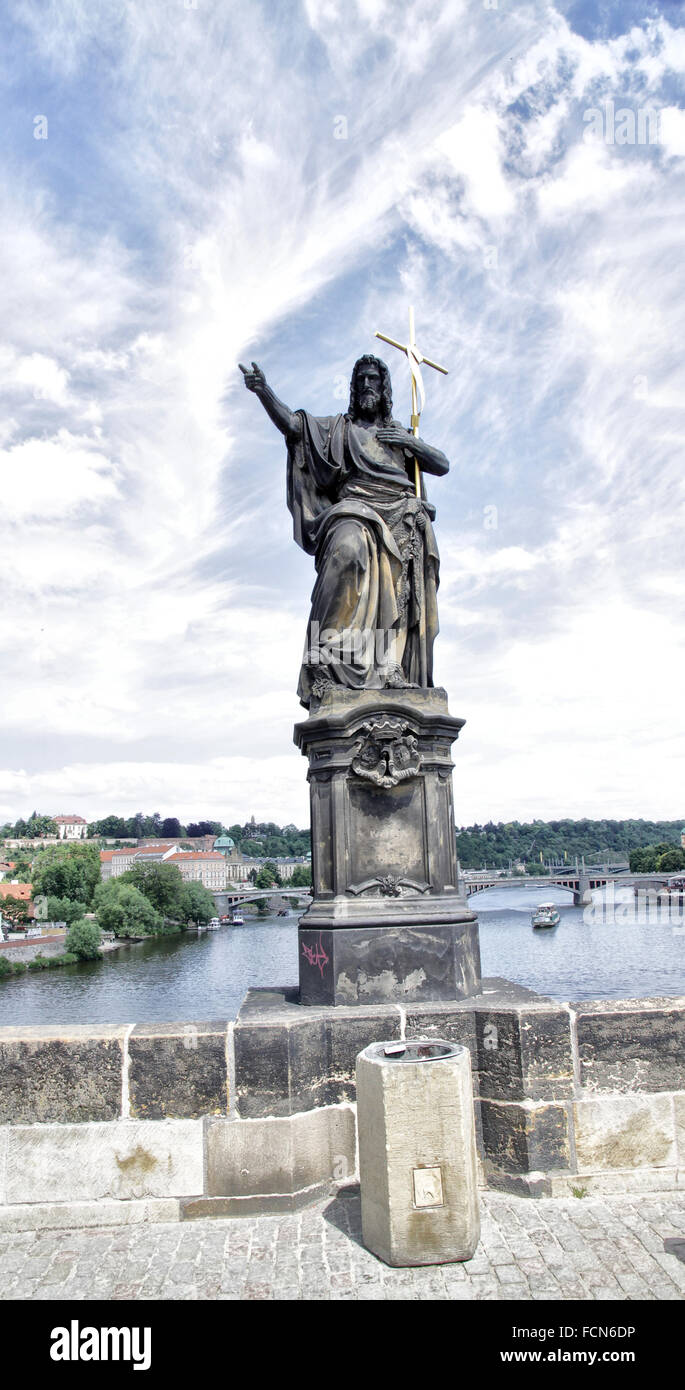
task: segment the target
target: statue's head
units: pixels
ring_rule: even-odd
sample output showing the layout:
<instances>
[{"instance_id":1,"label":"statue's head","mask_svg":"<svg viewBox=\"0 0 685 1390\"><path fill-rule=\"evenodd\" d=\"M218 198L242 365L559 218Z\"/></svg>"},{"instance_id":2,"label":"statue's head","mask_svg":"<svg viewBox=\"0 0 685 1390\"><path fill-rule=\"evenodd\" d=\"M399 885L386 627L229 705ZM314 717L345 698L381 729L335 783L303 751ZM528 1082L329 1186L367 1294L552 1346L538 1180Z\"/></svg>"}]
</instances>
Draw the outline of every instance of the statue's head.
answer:
<instances>
[{"instance_id":1,"label":"statue's head","mask_svg":"<svg viewBox=\"0 0 685 1390\"><path fill-rule=\"evenodd\" d=\"M384 423L389 422L392 416L392 395L390 373L386 364L376 356L366 355L359 358L354 366L351 379L349 414L353 420L364 419L380 419Z\"/></svg>"}]
</instances>

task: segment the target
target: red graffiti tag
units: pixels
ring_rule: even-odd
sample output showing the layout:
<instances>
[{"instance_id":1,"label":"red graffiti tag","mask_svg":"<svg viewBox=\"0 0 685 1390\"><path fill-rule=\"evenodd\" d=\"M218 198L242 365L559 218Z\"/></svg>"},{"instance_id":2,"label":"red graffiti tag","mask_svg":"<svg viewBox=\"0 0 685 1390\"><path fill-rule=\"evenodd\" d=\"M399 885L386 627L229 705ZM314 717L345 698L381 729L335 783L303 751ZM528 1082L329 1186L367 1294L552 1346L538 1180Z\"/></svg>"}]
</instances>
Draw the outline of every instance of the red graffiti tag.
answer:
<instances>
[{"instance_id":1,"label":"red graffiti tag","mask_svg":"<svg viewBox=\"0 0 685 1390\"><path fill-rule=\"evenodd\" d=\"M302 943L303 951L310 965L317 965L323 979L323 967L329 963L329 959L322 945L321 936L320 932L318 943L312 947L307 946L305 942Z\"/></svg>"}]
</instances>

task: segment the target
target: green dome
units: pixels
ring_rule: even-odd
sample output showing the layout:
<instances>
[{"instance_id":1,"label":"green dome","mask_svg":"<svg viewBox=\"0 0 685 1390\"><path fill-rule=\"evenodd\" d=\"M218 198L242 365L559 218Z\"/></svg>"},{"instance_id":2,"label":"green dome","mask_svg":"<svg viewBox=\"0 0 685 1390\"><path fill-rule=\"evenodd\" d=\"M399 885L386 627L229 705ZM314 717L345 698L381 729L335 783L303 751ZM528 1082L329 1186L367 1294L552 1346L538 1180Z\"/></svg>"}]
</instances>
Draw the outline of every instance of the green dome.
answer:
<instances>
[{"instance_id":1,"label":"green dome","mask_svg":"<svg viewBox=\"0 0 685 1390\"><path fill-rule=\"evenodd\" d=\"M232 837L224 835L215 840L213 848L217 851L230 851L236 847Z\"/></svg>"}]
</instances>

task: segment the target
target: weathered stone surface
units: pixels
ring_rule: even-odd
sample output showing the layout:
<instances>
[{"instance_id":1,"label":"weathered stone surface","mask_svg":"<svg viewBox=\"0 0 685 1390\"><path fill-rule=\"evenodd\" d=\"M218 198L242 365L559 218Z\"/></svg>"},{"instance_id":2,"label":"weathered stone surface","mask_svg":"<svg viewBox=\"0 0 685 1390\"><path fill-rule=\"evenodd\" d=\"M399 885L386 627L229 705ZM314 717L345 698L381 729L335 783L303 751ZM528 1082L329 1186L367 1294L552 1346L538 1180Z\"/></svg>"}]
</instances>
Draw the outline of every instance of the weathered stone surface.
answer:
<instances>
[{"instance_id":1,"label":"weathered stone surface","mask_svg":"<svg viewBox=\"0 0 685 1390\"><path fill-rule=\"evenodd\" d=\"M685 1000L644 1000L640 1001L615 1001L572 1005L577 1015L577 1032L581 1085L587 1090L616 1092L669 1091L685 1089Z\"/></svg>"},{"instance_id":2,"label":"weathered stone surface","mask_svg":"<svg viewBox=\"0 0 685 1390\"><path fill-rule=\"evenodd\" d=\"M23 1232L41 1230L63 1230L70 1232L85 1228L102 1228L175 1222L179 1220L179 1202L175 1198L118 1201L98 1200L90 1202L32 1203L0 1207L0 1233Z\"/></svg>"},{"instance_id":3,"label":"weathered stone surface","mask_svg":"<svg viewBox=\"0 0 685 1390\"><path fill-rule=\"evenodd\" d=\"M129 1067L128 1076L131 1116L143 1119L161 1119L173 1117L196 1117L211 1113L226 1114L228 1107L228 1088L226 1062L226 1023L198 1023L194 1024L153 1024L136 1026L129 1039Z\"/></svg>"},{"instance_id":4,"label":"weathered stone surface","mask_svg":"<svg viewBox=\"0 0 685 1390\"><path fill-rule=\"evenodd\" d=\"M284 1116L354 1099L354 1076L356 1056L363 1047L381 1037L400 1037L401 1015L397 1006L349 1009L299 1009L287 991L253 991L249 992L234 1028L235 1079L237 1109L240 1117Z\"/></svg>"},{"instance_id":5,"label":"weathered stone surface","mask_svg":"<svg viewBox=\"0 0 685 1390\"><path fill-rule=\"evenodd\" d=\"M488 1098L518 1100L529 1099L561 1100L573 1093L573 1066L569 1012L562 1007L546 1006L542 1002L515 1011L483 1008L479 999L475 1014L481 1096Z\"/></svg>"},{"instance_id":6,"label":"weathered stone surface","mask_svg":"<svg viewBox=\"0 0 685 1390\"><path fill-rule=\"evenodd\" d=\"M637 1198L642 1194L675 1191L682 1187L677 1168L652 1168L651 1169L607 1170L593 1173L581 1172L571 1175L552 1174L549 1180L550 1186L549 1195L559 1199L573 1196L594 1197L623 1193L632 1194Z\"/></svg>"},{"instance_id":7,"label":"weathered stone surface","mask_svg":"<svg viewBox=\"0 0 685 1390\"><path fill-rule=\"evenodd\" d=\"M145 1121L121 1121L110 1124L67 1125L63 1124L10 1128L7 1166L6 1199L8 1203L70 1202L108 1198L120 1199L192 1195L202 1193L204 1180L202 1120L170 1120L165 1122Z\"/></svg>"},{"instance_id":8,"label":"weathered stone surface","mask_svg":"<svg viewBox=\"0 0 685 1390\"><path fill-rule=\"evenodd\" d=\"M9 1135L8 1127L3 1125L0 1129L0 1207L6 1200L6 1170Z\"/></svg>"},{"instance_id":9,"label":"weathered stone surface","mask_svg":"<svg viewBox=\"0 0 685 1390\"><path fill-rule=\"evenodd\" d=\"M68 1123L117 1119L121 1114L123 1062L124 1026L86 1025L65 1025L61 1028L3 1028L0 1033L0 1123L28 1124L53 1122Z\"/></svg>"},{"instance_id":10,"label":"weathered stone surface","mask_svg":"<svg viewBox=\"0 0 685 1390\"><path fill-rule=\"evenodd\" d=\"M436 1001L426 1008L416 1005L406 1007L406 1035L407 1039L418 1038L438 1038L467 1047L470 1055L474 1092L477 1088L478 1078L478 1054L476 1040L475 1014L470 1000L461 1002L446 1002L442 1004Z\"/></svg>"},{"instance_id":11,"label":"weathered stone surface","mask_svg":"<svg viewBox=\"0 0 685 1390\"><path fill-rule=\"evenodd\" d=\"M364 1050L357 1062L357 1104L363 1241L368 1249L392 1266L435 1264L472 1258L480 1233L470 1059L466 1047L445 1044L446 1056L428 1060L409 1060L385 1057L381 1043ZM407 1043L407 1056L419 1056L420 1043Z\"/></svg>"},{"instance_id":12,"label":"weathered stone surface","mask_svg":"<svg viewBox=\"0 0 685 1390\"><path fill-rule=\"evenodd\" d=\"M213 1197L242 1197L265 1194L292 1194L325 1182L330 1183L354 1177L356 1144L354 1111L348 1107L329 1107L285 1118L241 1121L210 1119L206 1121L206 1153L207 1195Z\"/></svg>"},{"instance_id":13,"label":"weathered stone surface","mask_svg":"<svg viewBox=\"0 0 685 1390\"><path fill-rule=\"evenodd\" d=\"M500 1102L482 1099L479 1103L481 1116L484 1152L484 1165L486 1176L495 1171L519 1174L545 1172L556 1169L568 1169L570 1165L569 1122L567 1107L561 1104L538 1102Z\"/></svg>"},{"instance_id":14,"label":"weathered stone surface","mask_svg":"<svg viewBox=\"0 0 685 1390\"><path fill-rule=\"evenodd\" d=\"M685 1094L680 1094L674 1095L674 1115L678 1155L679 1163L685 1168Z\"/></svg>"},{"instance_id":15,"label":"weathered stone surface","mask_svg":"<svg viewBox=\"0 0 685 1390\"><path fill-rule=\"evenodd\" d=\"M299 939L300 1003L309 1005L460 998L481 988L476 916L460 891L454 831L451 747L464 721L450 717L445 691L432 689L329 690L313 703L309 719L296 727L295 740L309 761L312 832L313 901L302 919Z\"/></svg>"},{"instance_id":16,"label":"weathered stone surface","mask_svg":"<svg viewBox=\"0 0 685 1390\"><path fill-rule=\"evenodd\" d=\"M180 1221L190 1221L213 1219L244 1219L263 1215L294 1212L308 1208L327 1195L334 1195L330 1183L319 1183L310 1188L291 1194L271 1194L237 1197L205 1197L180 1199Z\"/></svg>"},{"instance_id":17,"label":"weathered stone surface","mask_svg":"<svg viewBox=\"0 0 685 1390\"><path fill-rule=\"evenodd\" d=\"M667 1096L630 1096L626 1095L577 1101L574 1107L575 1138L578 1167L580 1171L606 1168L627 1169L631 1168L673 1166L677 1160L672 1098Z\"/></svg>"},{"instance_id":18,"label":"weathered stone surface","mask_svg":"<svg viewBox=\"0 0 685 1390\"><path fill-rule=\"evenodd\" d=\"M480 990L480 961L477 923L473 921L454 921L435 925L375 926L346 929L339 926L332 930L312 930L302 925L298 932L300 960L300 1002L307 1005L347 1005L397 1002L406 1003L461 999Z\"/></svg>"}]
</instances>

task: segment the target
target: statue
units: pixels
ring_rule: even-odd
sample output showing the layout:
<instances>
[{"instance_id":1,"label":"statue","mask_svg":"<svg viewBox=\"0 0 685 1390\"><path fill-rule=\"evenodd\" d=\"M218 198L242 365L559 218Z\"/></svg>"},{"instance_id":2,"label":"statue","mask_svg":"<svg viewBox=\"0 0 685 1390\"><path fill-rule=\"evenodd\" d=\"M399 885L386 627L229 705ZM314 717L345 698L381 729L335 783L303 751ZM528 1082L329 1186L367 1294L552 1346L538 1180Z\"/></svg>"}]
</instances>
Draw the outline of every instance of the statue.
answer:
<instances>
[{"instance_id":1,"label":"statue","mask_svg":"<svg viewBox=\"0 0 685 1390\"><path fill-rule=\"evenodd\" d=\"M384 362L369 354L358 359L352 373L348 412L317 419L304 410L292 411L278 399L255 361L250 369L239 363L247 389L256 394L273 422L285 437L288 451L288 505L293 517L295 541L315 559L317 574L298 689L301 702L307 708L312 696L321 697L330 686L365 689L432 687L432 650L438 627L436 595L439 581L439 556L432 525L435 509L426 499L419 471L444 476L450 467L445 455L419 438L414 373L423 360L414 348L411 318L411 350L406 349L412 371L414 434L393 418L390 372Z\"/></svg>"},{"instance_id":2,"label":"statue","mask_svg":"<svg viewBox=\"0 0 685 1390\"><path fill-rule=\"evenodd\" d=\"M247 389L255 393L288 445L288 499L297 543L315 559L316 577L297 693L310 714L294 727L295 744L307 759L311 817L312 901L299 922L299 1004L320 1007L465 998L481 989L477 922L461 891L456 851L451 749L465 721L450 715L445 690L433 686L431 654L438 630L437 599L439 560L432 524L435 512L424 493L422 474L446 475L448 459L419 437L419 418L424 398L421 365L447 371L418 352L411 308L407 344L376 334L406 355L412 380L411 430L393 418L390 372L376 355L360 356L353 368L348 411L322 418L285 406L275 395L258 364L240 365Z\"/></svg>"}]
</instances>

